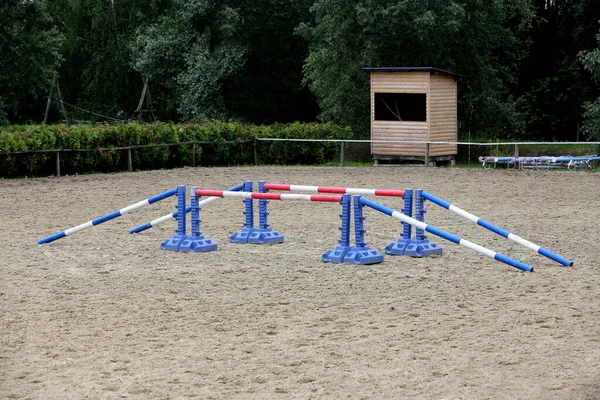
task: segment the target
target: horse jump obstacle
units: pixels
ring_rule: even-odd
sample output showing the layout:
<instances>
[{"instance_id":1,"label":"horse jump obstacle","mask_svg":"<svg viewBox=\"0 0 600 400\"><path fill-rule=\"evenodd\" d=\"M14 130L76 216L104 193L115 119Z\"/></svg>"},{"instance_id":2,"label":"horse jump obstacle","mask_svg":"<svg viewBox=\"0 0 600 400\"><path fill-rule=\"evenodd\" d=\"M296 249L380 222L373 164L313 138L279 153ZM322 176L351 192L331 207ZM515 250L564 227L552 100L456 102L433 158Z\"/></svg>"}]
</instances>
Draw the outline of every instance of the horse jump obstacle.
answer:
<instances>
[{"instance_id":1,"label":"horse jump obstacle","mask_svg":"<svg viewBox=\"0 0 600 400\"><path fill-rule=\"evenodd\" d=\"M161 249L165 250L189 252L204 252L217 250L217 246L212 240L205 238L200 230L200 204L204 202L199 200L200 196L212 196L208 198L242 198L246 203L246 222L243 227L247 234L244 242L238 240L241 232L237 232L229 240L235 243L250 243L248 234L253 234L252 213L252 203L249 208L247 202L254 199L265 200L299 200L315 202L334 202L342 204L342 221L340 246L326 253L322 258L325 262L332 262L375 263L383 261L383 256L376 251L368 248L364 242L359 241L359 246L353 248L349 244L351 215L350 211L351 195L335 196L319 195L285 194L224 191L216 190L199 190L196 186L190 190L191 234L186 236L186 224L185 213L181 212L185 205L185 199L186 193L185 186L181 186L176 189L178 210L176 215L178 224L175 236L167 240L161 244ZM243 184L244 190L251 190L252 182L248 181ZM263 228L268 225L264 220Z\"/></svg>"},{"instance_id":2,"label":"horse jump obstacle","mask_svg":"<svg viewBox=\"0 0 600 400\"><path fill-rule=\"evenodd\" d=\"M392 209L370 200L366 199L361 196L355 196L355 203L368 206L378 211L412 225L421 230L426 231L450 241L476 251L487 256L526 272L533 272L533 267L515 260L469 241L458 237L443 230L436 228L425 223L412 218Z\"/></svg>"},{"instance_id":3,"label":"horse jump obstacle","mask_svg":"<svg viewBox=\"0 0 600 400\"><path fill-rule=\"evenodd\" d=\"M324 254L321 259L326 262L371 264L383 261L383 255L367 247L364 238L364 230L362 207L367 206L400 220L404 225L402 241L408 226L416 226L417 241L425 239L424 232L429 232L445 239L472 249L523 271L533 271L533 267L429 225L422 220L425 212L423 204L428 200L489 230L566 266L572 266L573 262L567 259L492 224L420 189L416 191L415 201L416 207L416 219L411 217L412 210L406 208L406 200L410 197L412 209L412 190L397 191L387 190L269 184L260 180L258 193L251 192L252 182L248 181L225 191L215 190L203 190L193 187L190 194L191 205L186 208L186 189L183 185L85 223L39 240L39 244L48 243L110 220L142 207L172 196L177 195L177 211L133 229L131 233L142 231L170 219L177 218L178 226L175 236L162 244L160 249L190 252L201 252L217 250L217 245L209 239L205 238L200 230L200 211L203 205L208 204L220 198L243 198L246 205L246 227L252 235L252 230L267 230L272 233L266 220L267 215L266 204L270 200L301 200L315 202L336 202L342 204L342 220L340 245ZM357 246L350 246L351 194L360 193L383 196L402 197L405 201L405 206L402 213L369 200L359 195L354 196L355 241ZM301 190L322 193L345 193L341 196L266 193L267 189L280 190ZM253 227L252 202L255 198L265 206L259 208L261 215L261 225L258 229ZM186 215L191 212L191 235L186 235ZM200 196L210 196L200 202ZM275 232L281 238L282 242L284 237ZM233 235L230 241L235 242Z\"/></svg>"},{"instance_id":4,"label":"horse jump obstacle","mask_svg":"<svg viewBox=\"0 0 600 400\"><path fill-rule=\"evenodd\" d=\"M515 242L565 266L572 266L573 262L542 247L526 240L441 199L418 188L415 198L416 210L416 219L421 225L410 224L402 220L405 227L401 241L405 238L406 226L414 225L416 229L416 236L415 243L426 242L425 230L420 227L424 225L424 215L426 211L424 207L425 200L428 200L497 234ZM322 193L343 193L362 194L397 197L402 196L406 203L406 194L412 192L409 188L403 191L353 188L306 186L302 185L272 184L261 181L259 185L261 192L269 189L274 190L284 190L291 191L295 190ZM360 235L362 224L364 217L355 210L356 247L360 247L365 237ZM406 208L402 209L404 215L410 218L412 210ZM424 256L417 251L413 251L413 254L401 253L415 256ZM388 251L392 245L386 247L386 254L398 255ZM500 254L499 258L505 257ZM343 260L338 262L349 262ZM408 235L410 239L410 229Z\"/></svg>"},{"instance_id":5,"label":"horse jump obstacle","mask_svg":"<svg viewBox=\"0 0 600 400\"><path fill-rule=\"evenodd\" d=\"M49 243L65 237L82 230L92 227L121 216L134 210L138 209L147 205L152 204L172 196L176 195L176 189L172 189L165 192L141 201L117 211L110 213L98 218L74 227L39 240L37 244Z\"/></svg>"},{"instance_id":6,"label":"horse jump obstacle","mask_svg":"<svg viewBox=\"0 0 600 400\"><path fill-rule=\"evenodd\" d=\"M138 233L145 230L149 229L157 225L162 223L173 219L177 219L180 212L176 211L170 214L169 214L131 229L130 234ZM219 199L219 197L210 197L199 202L199 206L203 206L211 203ZM244 183L238 185L226 190L230 191L238 191L244 189ZM192 209L191 205L185 208L185 214L190 213Z\"/></svg>"},{"instance_id":7,"label":"horse jump obstacle","mask_svg":"<svg viewBox=\"0 0 600 400\"><path fill-rule=\"evenodd\" d=\"M322 257L323 262L367 264L379 263L383 261L383 256L378 252L367 247L365 241L357 239L356 246L350 246L351 199L351 195L345 194L341 196L323 195L281 194L254 192L232 192L212 190L192 190L197 196L217 196L227 198L237 198L267 200L298 200L314 202L334 202L342 204L342 212L340 216L343 225L339 228L341 232L341 238L337 247L326 252ZM364 231L357 227L356 231L364 233Z\"/></svg>"},{"instance_id":8,"label":"horse jump obstacle","mask_svg":"<svg viewBox=\"0 0 600 400\"><path fill-rule=\"evenodd\" d=\"M103 216L50 236L38 240L38 244L43 244L52 242L70 235L77 232L100 224L116 218L135 210L160 201L178 194L179 187L164 192L121 209L110 213ZM165 221L178 217L179 212L175 212L139 226L130 230L130 233L136 233L150 228ZM219 199L219 197L209 197L201 202L199 206L207 205ZM234 191L241 190L244 184L240 184L227 190ZM190 206L185 208L185 213L189 213L192 207Z\"/></svg>"},{"instance_id":9,"label":"horse jump obstacle","mask_svg":"<svg viewBox=\"0 0 600 400\"><path fill-rule=\"evenodd\" d=\"M507 231L485 220L470 213L427 192L422 190L417 190L416 196L430 201L435 204L469 220L495 233L519 244L565 266L572 266L573 262L544 248L533 243Z\"/></svg>"},{"instance_id":10,"label":"horse jump obstacle","mask_svg":"<svg viewBox=\"0 0 600 400\"><path fill-rule=\"evenodd\" d=\"M177 187L177 227L175 236L167 240L160 245L161 250L165 250L187 252L204 252L217 250L217 246L212 240L205 238L200 230L200 224L201 220L199 214L201 207L197 196L191 196L190 212L191 214L191 234L187 236L186 223L186 186L182 185ZM192 187L192 192L197 188Z\"/></svg>"},{"instance_id":11,"label":"horse jump obstacle","mask_svg":"<svg viewBox=\"0 0 600 400\"><path fill-rule=\"evenodd\" d=\"M343 209L341 216L342 220L340 245L324 254L321 259L326 262L371 264L383 261L383 256L376 251L367 247L364 238L365 229L362 222L367 218L363 216L362 209L365 205L398 219L419 229L433 234L455 243L471 249L526 272L533 272L533 267L459 237L393 210L380 204L366 199L359 195L354 197L355 235L356 247L349 247L350 205L351 201L350 195L336 196L302 195L292 195L261 193L239 193L211 190L194 190L197 195L245 198L250 199L266 199L279 200L290 199L295 200L341 202Z\"/></svg>"},{"instance_id":12,"label":"horse jump obstacle","mask_svg":"<svg viewBox=\"0 0 600 400\"><path fill-rule=\"evenodd\" d=\"M399 197L403 199L404 205L402 212L409 217L412 215L413 193L413 189L399 190L373 189L359 188L326 187L299 185L292 185L269 183L265 183L261 186L265 191L269 190L292 191L299 191L323 193L341 193L357 195L369 195L389 197ZM385 249L385 254L396 255L407 255L413 257L424 257L441 255L443 251L442 247L428 240L425 234L417 231L415 239L412 239L411 225L407 223L402 222L403 228L400 239L389 244ZM423 221L424 213L418 206L416 216L418 220ZM263 212L267 212L265 203Z\"/></svg>"}]
</instances>

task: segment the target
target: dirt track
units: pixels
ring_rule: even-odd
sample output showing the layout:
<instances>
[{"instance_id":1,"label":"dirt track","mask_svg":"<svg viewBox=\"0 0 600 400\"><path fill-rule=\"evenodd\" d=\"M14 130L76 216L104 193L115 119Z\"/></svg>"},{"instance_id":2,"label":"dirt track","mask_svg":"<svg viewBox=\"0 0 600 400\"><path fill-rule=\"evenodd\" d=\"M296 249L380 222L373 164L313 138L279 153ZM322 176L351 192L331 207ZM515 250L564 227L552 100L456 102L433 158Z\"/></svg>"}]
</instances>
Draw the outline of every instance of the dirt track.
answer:
<instances>
[{"instance_id":1,"label":"dirt track","mask_svg":"<svg viewBox=\"0 0 600 400\"><path fill-rule=\"evenodd\" d=\"M546 399L600 399L600 175L580 172L502 171L405 167L370 168L256 167L177 170L39 179L0 180L0 318L0 399L202 398L228 399L301 398ZM321 254L337 245L340 205L271 201L271 226L286 236L285 244L266 246L228 244L228 236L242 227L242 200L225 198L203 209L202 231L219 245L218 251L201 255L159 251L159 244L172 235L176 224L169 222L138 235L128 235L128 229L173 211L174 201L169 199L50 244L37 245L38 239L111 212L180 184L221 190L248 179L282 183L399 189L420 187L504 228L575 261L575 267L566 268L429 203L426 222L534 266L537 272L527 274L441 239L430 238L444 247L444 255L434 260L387 256L383 264L370 266L331 265L320 262ZM367 209L367 244L380 250L399 236L399 221ZM400 210L398 199L378 198L383 203Z\"/></svg>"}]
</instances>

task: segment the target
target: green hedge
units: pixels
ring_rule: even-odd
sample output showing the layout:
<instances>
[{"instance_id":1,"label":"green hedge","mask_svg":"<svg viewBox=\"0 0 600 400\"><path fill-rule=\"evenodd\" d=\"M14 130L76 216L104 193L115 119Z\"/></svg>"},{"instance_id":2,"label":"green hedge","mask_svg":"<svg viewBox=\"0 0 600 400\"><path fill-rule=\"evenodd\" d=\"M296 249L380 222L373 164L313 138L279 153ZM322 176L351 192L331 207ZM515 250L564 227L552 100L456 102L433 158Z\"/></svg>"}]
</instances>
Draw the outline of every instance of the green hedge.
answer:
<instances>
[{"instance_id":1,"label":"green hedge","mask_svg":"<svg viewBox=\"0 0 600 400\"><path fill-rule=\"evenodd\" d=\"M222 166L252 164L254 143L221 143L225 141L254 141L255 137L274 138L349 139L353 136L350 129L332 124L300 123L257 126L233 122L214 121L201 124L156 123L151 125L132 123L124 125L96 125L74 126L68 129L63 125L43 125L11 126L0 129L0 177L33 176L51 176L55 170L55 154L49 153L6 155L2 154L18 151L54 149L85 149L104 148L197 141L210 141L215 143L196 145L196 164L200 166ZM292 142L274 142L260 141L256 143L259 164L321 164L331 160L336 156L340 145L333 143ZM60 152L61 170L64 174L123 171L127 169L127 154L124 150L93 152ZM192 165L193 149L191 145L131 150L133 169L140 170L170 168Z\"/></svg>"},{"instance_id":2,"label":"green hedge","mask_svg":"<svg viewBox=\"0 0 600 400\"><path fill-rule=\"evenodd\" d=\"M322 164L332 160L339 152L340 144L333 142L297 142L275 141L258 141L258 163L265 164L294 165L299 164ZM307 139L351 139L353 135L350 128L332 124L321 124L313 123L307 124L295 123L290 125L277 124L265 126L256 126L250 127L253 137L268 138Z\"/></svg>"}]
</instances>

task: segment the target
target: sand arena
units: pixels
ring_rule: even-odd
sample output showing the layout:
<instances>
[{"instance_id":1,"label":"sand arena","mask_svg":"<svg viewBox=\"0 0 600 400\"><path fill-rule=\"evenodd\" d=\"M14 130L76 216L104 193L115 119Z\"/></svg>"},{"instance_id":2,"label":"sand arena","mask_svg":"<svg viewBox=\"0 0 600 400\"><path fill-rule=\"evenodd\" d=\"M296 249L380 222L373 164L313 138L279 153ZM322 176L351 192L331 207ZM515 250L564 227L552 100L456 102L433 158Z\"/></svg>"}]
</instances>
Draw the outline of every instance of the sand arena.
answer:
<instances>
[{"instance_id":1,"label":"sand arena","mask_svg":"<svg viewBox=\"0 0 600 400\"><path fill-rule=\"evenodd\" d=\"M0 264L0 399L167 398L235 399L264 398L583 399L600 399L600 179L597 173L565 171L552 172L401 167L360 168L290 167L254 167L246 168L206 168L0 181L1 241ZM284 244L267 246L229 244L227 238L243 224L241 199L221 199L202 210L202 232L220 245L218 252L189 254L160 251L159 244L174 233L174 221L133 236L128 229L174 211L174 197L47 245L37 245L38 239L111 212L181 184L209 189L224 189L249 179L277 183L393 189L422 188L483 218L576 262L573 268L564 267L429 203L426 222L534 266L536 273L523 273L472 251L434 237L428 237L445 248L443 257L422 259L387 256L383 264L367 266L322 264L320 255L338 244L339 204L270 202L270 224L287 238ZM399 236L400 222L365 208L368 245L381 250ZM377 197L377 201L400 210L401 200Z\"/></svg>"}]
</instances>

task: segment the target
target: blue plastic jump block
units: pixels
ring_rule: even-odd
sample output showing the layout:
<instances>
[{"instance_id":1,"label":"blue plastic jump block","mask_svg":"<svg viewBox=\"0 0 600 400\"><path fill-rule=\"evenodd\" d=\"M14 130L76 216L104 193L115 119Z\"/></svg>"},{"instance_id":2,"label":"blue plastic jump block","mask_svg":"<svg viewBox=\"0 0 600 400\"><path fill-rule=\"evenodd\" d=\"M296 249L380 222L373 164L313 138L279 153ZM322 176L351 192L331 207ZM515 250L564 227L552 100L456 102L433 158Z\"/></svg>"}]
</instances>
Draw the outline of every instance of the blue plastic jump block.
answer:
<instances>
[{"instance_id":1,"label":"blue plastic jump block","mask_svg":"<svg viewBox=\"0 0 600 400\"><path fill-rule=\"evenodd\" d=\"M251 233L248 239L248 243L257 244L283 243L285 238L278 232L274 231L270 228L254 228L254 232Z\"/></svg>"},{"instance_id":2,"label":"blue plastic jump block","mask_svg":"<svg viewBox=\"0 0 600 400\"><path fill-rule=\"evenodd\" d=\"M409 244L410 244L416 240L412 239L399 239L399 240L391 243L384 249L385 253L391 255L396 255L400 256L405 255L406 250Z\"/></svg>"},{"instance_id":3,"label":"blue plastic jump block","mask_svg":"<svg viewBox=\"0 0 600 400\"><path fill-rule=\"evenodd\" d=\"M412 240L407 246L404 254L411 257L426 257L433 256L442 255L443 248L436 244L427 240Z\"/></svg>"},{"instance_id":4,"label":"blue plastic jump block","mask_svg":"<svg viewBox=\"0 0 600 400\"><path fill-rule=\"evenodd\" d=\"M179 250L181 252L202 252L217 251L217 244L212 241L212 240L204 238L204 236L187 236L180 245Z\"/></svg>"},{"instance_id":5,"label":"blue plastic jump block","mask_svg":"<svg viewBox=\"0 0 600 400\"><path fill-rule=\"evenodd\" d=\"M257 229L255 228L241 228L243 229L233 234L230 238L230 243L235 243L244 244L248 243L249 238L252 233Z\"/></svg>"},{"instance_id":6,"label":"blue plastic jump block","mask_svg":"<svg viewBox=\"0 0 600 400\"><path fill-rule=\"evenodd\" d=\"M322 256L322 261L324 262L339 263L343 263L345 256L351 248L350 246L337 246L335 249L329 250L324 254Z\"/></svg>"},{"instance_id":7,"label":"blue plastic jump block","mask_svg":"<svg viewBox=\"0 0 600 400\"><path fill-rule=\"evenodd\" d=\"M360 264L364 265L380 263L384 261L384 256L378 251L365 246L366 247L351 247L344 257L343 262L345 263Z\"/></svg>"},{"instance_id":8,"label":"blue plastic jump block","mask_svg":"<svg viewBox=\"0 0 600 400\"><path fill-rule=\"evenodd\" d=\"M168 239L160 245L160 249L162 250L173 251L179 251L179 249L181 245L188 237L187 235L176 235L173 237Z\"/></svg>"}]
</instances>

